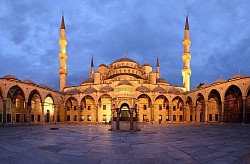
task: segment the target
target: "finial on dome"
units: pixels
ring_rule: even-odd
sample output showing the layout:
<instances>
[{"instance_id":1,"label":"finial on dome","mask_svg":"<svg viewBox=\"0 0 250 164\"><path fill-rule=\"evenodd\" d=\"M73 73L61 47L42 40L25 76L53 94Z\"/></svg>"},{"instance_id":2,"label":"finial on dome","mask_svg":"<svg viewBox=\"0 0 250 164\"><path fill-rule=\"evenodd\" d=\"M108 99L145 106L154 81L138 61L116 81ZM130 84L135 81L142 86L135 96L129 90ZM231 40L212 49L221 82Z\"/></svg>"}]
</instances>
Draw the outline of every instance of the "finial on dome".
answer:
<instances>
[{"instance_id":1,"label":"finial on dome","mask_svg":"<svg viewBox=\"0 0 250 164\"><path fill-rule=\"evenodd\" d=\"M124 52L124 58L126 58L126 52Z\"/></svg>"}]
</instances>

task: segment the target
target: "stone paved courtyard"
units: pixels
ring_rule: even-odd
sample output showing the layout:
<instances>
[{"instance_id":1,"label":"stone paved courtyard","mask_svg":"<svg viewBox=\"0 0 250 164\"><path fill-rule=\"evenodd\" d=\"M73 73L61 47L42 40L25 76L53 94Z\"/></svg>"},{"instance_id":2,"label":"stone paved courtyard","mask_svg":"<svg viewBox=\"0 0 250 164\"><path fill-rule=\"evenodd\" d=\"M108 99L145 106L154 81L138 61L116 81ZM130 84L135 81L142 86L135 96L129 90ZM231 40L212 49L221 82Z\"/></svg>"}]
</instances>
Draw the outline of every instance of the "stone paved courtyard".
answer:
<instances>
[{"instance_id":1,"label":"stone paved courtyard","mask_svg":"<svg viewBox=\"0 0 250 164\"><path fill-rule=\"evenodd\" d=\"M151 125L140 125L142 130L137 132L119 132L109 131L109 125L99 124L76 124L72 125L64 124L56 125L32 126L10 127L0 127L0 163L33 163L63 163L93 163L108 164L117 163L121 164L126 163L131 164L150 163L250 163L250 125L214 124L173 124ZM50 127L58 127L60 130L51 130Z\"/></svg>"}]
</instances>

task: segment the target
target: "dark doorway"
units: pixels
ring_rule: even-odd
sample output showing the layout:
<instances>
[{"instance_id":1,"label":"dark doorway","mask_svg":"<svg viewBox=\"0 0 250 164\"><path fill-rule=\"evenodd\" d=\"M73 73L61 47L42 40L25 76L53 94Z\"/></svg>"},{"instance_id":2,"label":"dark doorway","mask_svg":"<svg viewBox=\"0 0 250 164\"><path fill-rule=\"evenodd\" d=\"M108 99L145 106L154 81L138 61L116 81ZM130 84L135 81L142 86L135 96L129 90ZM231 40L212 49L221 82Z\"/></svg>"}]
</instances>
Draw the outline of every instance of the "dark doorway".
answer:
<instances>
[{"instance_id":1,"label":"dark doorway","mask_svg":"<svg viewBox=\"0 0 250 164\"><path fill-rule=\"evenodd\" d=\"M126 103L125 103L121 105L120 111L121 115L121 119L119 120L124 121L130 121L130 120L129 105Z\"/></svg>"},{"instance_id":2,"label":"dark doorway","mask_svg":"<svg viewBox=\"0 0 250 164\"><path fill-rule=\"evenodd\" d=\"M47 110L46 117L46 122L50 122L50 114L49 110Z\"/></svg>"}]
</instances>

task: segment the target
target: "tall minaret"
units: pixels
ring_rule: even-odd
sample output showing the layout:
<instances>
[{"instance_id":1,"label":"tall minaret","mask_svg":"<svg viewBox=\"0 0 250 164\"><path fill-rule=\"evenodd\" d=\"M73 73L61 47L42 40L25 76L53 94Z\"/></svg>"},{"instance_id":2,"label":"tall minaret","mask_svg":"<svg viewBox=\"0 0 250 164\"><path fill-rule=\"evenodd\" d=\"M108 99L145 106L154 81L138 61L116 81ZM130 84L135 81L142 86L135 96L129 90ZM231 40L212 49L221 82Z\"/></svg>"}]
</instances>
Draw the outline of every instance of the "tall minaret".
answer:
<instances>
[{"instance_id":1,"label":"tall minaret","mask_svg":"<svg viewBox=\"0 0 250 164\"><path fill-rule=\"evenodd\" d=\"M66 31L64 21L64 15L62 15L61 25L60 32L60 37L59 41L60 49L59 57L60 63L59 73L60 79L60 91L62 91L66 86L66 78L68 71L66 65L66 61L68 57L67 53L66 52L66 47L67 43L66 36Z\"/></svg>"},{"instance_id":2,"label":"tall minaret","mask_svg":"<svg viewBox=\"0 0 250 164\"><path fill-rule=\"evenodd\" d=\"M190 91L190 75L191 77L190 61L191 57L190 50L191 41L189 35L189 28L188 17L188 13L186 16L186 20L184 34L184 38L182 42L182 43L184 47L184 52L182 56L183 62L184 63L182 71L183 81L183 87L187 90L185 91Z\"/></svg>"},{"instance_id":3,"label":"tall minaret","mask_svg":"<svg viewBox=\"0 0 250 164\"><path fill-rule=\"evenodd\" d=\"M157 55L156 64L156 78L160 78L160 70L158 57Z\"/></svg>"},{"instance_id":4,"label":"tall minaret","mask_svg":"<svg viewBox=\"0 0 250 164\"><path fill-rule=\"evenodd\" d=\"M91 67L89 75L90 78L94 78L94 66L93 57L92 55L91 62Z\"/></svg>"}]
</instances>

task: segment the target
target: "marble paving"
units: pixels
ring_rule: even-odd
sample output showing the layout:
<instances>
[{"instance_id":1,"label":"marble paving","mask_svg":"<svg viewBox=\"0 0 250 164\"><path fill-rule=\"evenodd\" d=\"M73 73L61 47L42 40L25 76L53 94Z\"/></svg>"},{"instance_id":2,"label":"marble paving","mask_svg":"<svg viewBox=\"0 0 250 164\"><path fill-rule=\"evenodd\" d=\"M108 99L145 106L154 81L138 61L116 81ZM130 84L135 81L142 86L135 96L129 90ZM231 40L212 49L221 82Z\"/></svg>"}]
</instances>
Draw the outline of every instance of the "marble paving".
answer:
<instances>
[{"instance_id":1,"label":"marble paving","mask_svg":"<svg viewBox=\"0 0 250 164\"><path fill-rule=\"evenodd\" d=\"M122 164L138 164L185 163L189 164L210 163L218 164L225 163L231 163L250 164L250 125L232 124L163 124L159 125L141 124L141 131L135 132L123 132L109 131L110 126L102 124L59 124L55 125L6 127L0 126L0 164L14 164L18 163L31 164L38 164L42 163L46 164L55 163L66 164L70 163L75 164L79 163L88 164L111 164L115 163ZM60 130L52 130L49 128L56 128Z\"/></svg>"}]
</instances>

